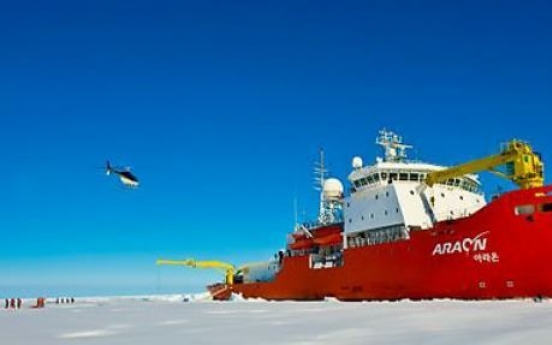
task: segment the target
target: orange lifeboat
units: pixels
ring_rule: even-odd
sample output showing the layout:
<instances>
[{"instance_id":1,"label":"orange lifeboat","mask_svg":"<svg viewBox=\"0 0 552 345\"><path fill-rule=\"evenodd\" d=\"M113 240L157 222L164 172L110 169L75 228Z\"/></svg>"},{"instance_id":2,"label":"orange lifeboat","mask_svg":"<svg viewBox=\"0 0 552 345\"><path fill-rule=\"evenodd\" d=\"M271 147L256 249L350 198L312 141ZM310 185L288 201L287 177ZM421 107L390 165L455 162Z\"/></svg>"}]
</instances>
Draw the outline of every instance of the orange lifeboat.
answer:
<instances>
[{"instance_id":1,"label":"orange lifeboat","mask_svg":"<svg viewBox=\"0 0 552 345\"><path fill-rule=\"evenodd\" d=\"M323 246L332 245L337 245L342 243L341 227L337 226L328 226L312 230L310 234L303 232L297 232L292 234L293 239L293 243L289 244L289 248L293 250L298 250L311 248L315 245Z\"/></svg>"},{"instance_id":2,"label":"orange lifeboat","mask_svg":"<svg viewBox=\"0 0 552 345\"><path fill-rule=\"evenodd\" d=\"M326 245L337 245L342 243L342 235L339 233L331 233L331 234L321 237L314 238L313 241L315 244L328 246Z\"/></svg>"},{"instance_id":3,"label":"orange lifeboat","mask_svg":"<svg viewBox=\"0 0 552 345\"><path fill-rule=\"evenodd\" d=\"M299 250L311 248L314 244L314 242L312 238L308 238L304 237L303 238L297 239L292 243L289 245L290 249L295 250Z\"/></svg>"}]
</instances>

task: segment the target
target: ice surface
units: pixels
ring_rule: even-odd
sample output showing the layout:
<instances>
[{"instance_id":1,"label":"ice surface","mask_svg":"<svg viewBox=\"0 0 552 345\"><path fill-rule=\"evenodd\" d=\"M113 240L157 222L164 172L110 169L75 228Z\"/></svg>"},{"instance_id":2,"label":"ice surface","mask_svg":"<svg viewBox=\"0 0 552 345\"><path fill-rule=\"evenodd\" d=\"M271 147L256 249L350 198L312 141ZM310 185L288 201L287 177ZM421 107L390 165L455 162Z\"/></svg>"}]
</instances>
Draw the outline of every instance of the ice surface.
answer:
<instances>
[{"instance_id":1,"label":"ice surface","mask_svg":"<svg viewBox=\"0 0 552 345\"><path fill-rule=\"evenodd\" d=\"M537 303L527 300L472 302L453 301L399 302L339 302L331 299L323 302L268 302L261 300L245 300L237 298L229 302L210 302L207 295L173 295L169 296L152 296L89 298L79 298L74 305L48 303L44 309L29 309L30 302L26 300L22 310L0 310L0 344L12 345L25 344L57 345L62 344L130 344L134 345L209 344L408 344L550 344L552 337L552 302Z\"/></svg>"}]
</instances>

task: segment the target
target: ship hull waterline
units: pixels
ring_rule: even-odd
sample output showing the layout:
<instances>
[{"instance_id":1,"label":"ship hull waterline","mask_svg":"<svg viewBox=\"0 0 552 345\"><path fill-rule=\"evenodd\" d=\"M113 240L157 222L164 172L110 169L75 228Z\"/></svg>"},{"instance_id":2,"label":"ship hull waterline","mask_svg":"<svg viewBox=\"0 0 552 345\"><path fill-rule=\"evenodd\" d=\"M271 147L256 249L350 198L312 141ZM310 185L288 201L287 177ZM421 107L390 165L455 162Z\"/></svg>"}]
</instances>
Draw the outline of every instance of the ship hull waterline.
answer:
<instances>
[{"instance_id":1,"label":"ship hull waterline","mask_svg":"<svg viewBox=\"0 0 552 345\"><path fill-rule=\"evenodd\" d=\"M346 301L452 298L457 299L492 299L552 297L552 185L540 188L514 191L502 195L469 217L437 223L431 229L411 231L409 239L386 243L344 249L342 265L328 268L312 268L309 255L284 257L281 268L272 281L236 283L227 287L227 291L240 294L246 298L261 298L271 300L319 300L330 297ZM534 212L518 213L526 206Z\"/></svg>"}]
</instances>

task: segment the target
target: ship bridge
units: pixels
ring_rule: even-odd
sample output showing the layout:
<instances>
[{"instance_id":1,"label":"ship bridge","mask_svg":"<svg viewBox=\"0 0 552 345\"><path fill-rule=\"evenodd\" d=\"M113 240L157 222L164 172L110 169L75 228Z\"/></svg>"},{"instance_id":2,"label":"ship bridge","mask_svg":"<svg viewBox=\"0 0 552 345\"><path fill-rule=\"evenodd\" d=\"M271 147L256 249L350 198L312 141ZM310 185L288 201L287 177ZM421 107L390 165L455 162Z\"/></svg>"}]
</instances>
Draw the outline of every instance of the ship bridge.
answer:
<instances>
[{"instance_id":1,"label":"ship bridge","mask_svg":"<svg viewBox=\"0 0 552 345\"><path fill-rule=\"evenodd\" d=\"M344 230L353 238L352 242L378 243L394 239L406 239L412 229L426 229L432 227L435 222L466 217L474 213L485 205L485 200L480 190L480 184L476 175L470 174L445 180L430 187L424 184L428 173L445 169L447 167L407 160L406 150L412 146L402 144L402 138L391 132L381 131L376 143L384 147L384 158L377 158L374 165L364 166L360 157L353 158L353 170L347 178L351 184L350 195L344 199Z\"/></svg>"},{"instance_id":2,"label":"ship bridge","mask_svg":"<svg viewBox=\"0 0 552 345\"><path fill-rule=\"evenodd\" d=\"M356 169L348 176L352 186L350 190L351 194L367 189L380 187L386 184L390 184L397 181L402 182L406 182L423 183L429 172L442 170L447 167L421 163L398 162L400 163L390 162L379 162L372 166ZM480 193L480 184L476 175L471 174L458 178L452 178L440 183L443 185L457 187L469 192Z\"/></svg>"}]
</instances>

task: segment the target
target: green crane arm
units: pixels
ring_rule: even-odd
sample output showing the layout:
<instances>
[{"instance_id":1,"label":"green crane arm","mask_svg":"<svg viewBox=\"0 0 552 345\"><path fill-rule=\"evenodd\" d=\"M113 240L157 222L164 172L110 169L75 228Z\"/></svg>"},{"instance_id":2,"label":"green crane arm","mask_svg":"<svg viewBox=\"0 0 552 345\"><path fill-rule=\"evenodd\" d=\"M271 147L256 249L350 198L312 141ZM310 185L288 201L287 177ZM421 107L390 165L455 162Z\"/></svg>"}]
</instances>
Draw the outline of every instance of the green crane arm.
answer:
<instances>
[{"instance_id":1,"label":"green crane arm","mask_svg":"<svg viewBox=\"0 0 552 345\"><path fill-rule=\"evenodd\" d=\"M498 172L500 176L510 179L522 189L544 186L544 165L539 155L532 150L530 145L518 140L511 140L499 154L475 160L449 168L442 170L428 173L425 182L428 186L456 177L487 170L493 172ZM506 173L500 173L495 169L501 165L506 165Z\"/></svg>"}]
</instances>

